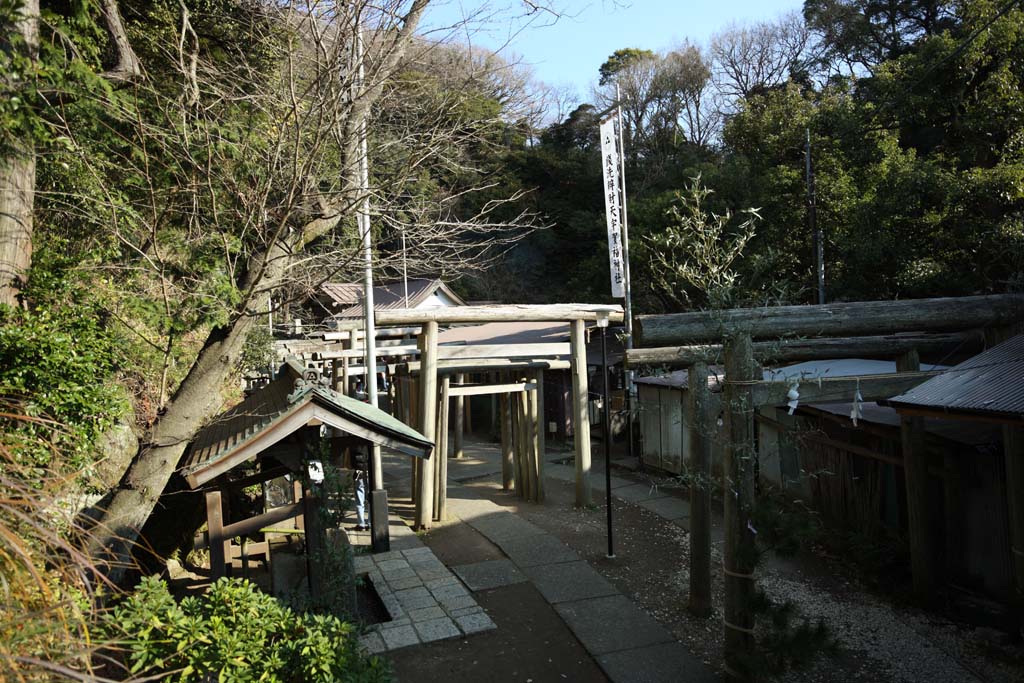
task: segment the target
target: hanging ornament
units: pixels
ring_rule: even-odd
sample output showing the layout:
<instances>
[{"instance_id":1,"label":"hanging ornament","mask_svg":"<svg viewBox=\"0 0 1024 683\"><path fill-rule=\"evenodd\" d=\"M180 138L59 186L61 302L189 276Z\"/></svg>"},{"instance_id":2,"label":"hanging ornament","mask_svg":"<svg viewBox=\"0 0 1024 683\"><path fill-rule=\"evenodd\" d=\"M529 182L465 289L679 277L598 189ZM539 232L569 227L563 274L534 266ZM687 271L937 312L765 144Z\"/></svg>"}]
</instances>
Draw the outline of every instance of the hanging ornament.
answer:
<instances>
[{"instance_id":1,"label":"hanging ornament","mask_svg":"<svg viewBox=\"0 0 1024 683\"><path fill-rule=\"evenodd\" d=\"M798 382L792 385L787 394L789 400L787 404L789 409L788 414L793 415L799 403L799 399L800 395L798 390L799 384Z\"/></svg>"}]
</instances>

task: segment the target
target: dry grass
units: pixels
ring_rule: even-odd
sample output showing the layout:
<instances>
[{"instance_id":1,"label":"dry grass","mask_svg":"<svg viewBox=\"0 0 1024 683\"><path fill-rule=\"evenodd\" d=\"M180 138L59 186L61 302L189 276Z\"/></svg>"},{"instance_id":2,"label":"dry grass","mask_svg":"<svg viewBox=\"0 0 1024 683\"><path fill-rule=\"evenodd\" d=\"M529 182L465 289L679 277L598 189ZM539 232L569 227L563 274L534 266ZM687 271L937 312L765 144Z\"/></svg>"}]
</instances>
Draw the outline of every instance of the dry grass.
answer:
<instances>
[{"instance_id":1,"label":"dry grass","mask_svg":"<svg viewBox=\"0 0 1024 683\"><path fill-rule=\"evenodd\" d=\"M97 649L91 633L103 597L114 592L73 540L80 529L61 499L74 489L72 473L53 473L41 482L18 464L17 446L6 443L0 433L0 680L16 683L45 680L104 680L94 672ZM14 409L0 412L0 426L7 427L21 421L34 421L46 426L45 421L25 416ZM59 454L55 454L54 462L60 462Z\"/></svg>"}]
</instances>

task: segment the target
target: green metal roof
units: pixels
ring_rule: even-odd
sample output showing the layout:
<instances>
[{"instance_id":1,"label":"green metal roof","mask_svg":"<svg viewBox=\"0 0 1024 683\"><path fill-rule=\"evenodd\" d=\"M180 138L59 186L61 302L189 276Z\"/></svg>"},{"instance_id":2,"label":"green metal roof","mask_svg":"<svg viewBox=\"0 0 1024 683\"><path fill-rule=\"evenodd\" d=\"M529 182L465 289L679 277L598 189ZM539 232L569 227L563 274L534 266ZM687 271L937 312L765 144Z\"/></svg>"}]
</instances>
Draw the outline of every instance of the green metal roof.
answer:
<instances>
[{"instance_id":1,"label":"green metal roof","mask_svg":"<svg viewBox=\"0 0 1024 683\"><path fill-rule=\"evenodd\" d=\"M301 379L302 368L293 362L284 366L276 379L266 386L256 391L239 404L221 414L195 436L181 463L179 472L191 481L201 472L209 470L255 443L276 429L290 417L304 411L311 404L322 408L354 428L358 427L375 436L404 446L403 450L428 458L434 444L417 431L382 410L369 404ZM292 429L269 441L262 448L267 448L291 433Z\"/></svg>"}]
</instances>

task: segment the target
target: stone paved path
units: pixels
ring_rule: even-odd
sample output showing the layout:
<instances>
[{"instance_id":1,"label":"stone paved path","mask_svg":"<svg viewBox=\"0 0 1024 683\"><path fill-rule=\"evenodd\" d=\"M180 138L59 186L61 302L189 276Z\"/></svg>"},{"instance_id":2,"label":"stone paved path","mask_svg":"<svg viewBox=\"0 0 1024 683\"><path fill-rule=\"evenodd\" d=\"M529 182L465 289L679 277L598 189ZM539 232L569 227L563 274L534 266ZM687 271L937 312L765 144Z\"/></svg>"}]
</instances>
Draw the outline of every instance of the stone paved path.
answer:
<instances>
[{"instance_id":1,"label":"stone paved path","mask_svg":"<svg viewBox=\"0 0 1024 683\"><path fill-rule=\"evenodd\" d=\"M357 555L354 559L356 575L366 577L372 584L388 613L391 620L376 625L360 639L367 652L377 653L423 643L464 636L496 628L495 624L451 571L406 527L406 533L399 531L393 522L390 529L398 535L392 537L392 547L412 546L383 553Z\"/></svg>"},{"instance_id":2,"label":"stone paved path","mask_svg":"<svg viewBox=\"0 0 1024 683\"><path fill-rule=\"evenodd\" d=\"M376 652L498 627L473 600L472 594L531 581L609 678L617 683L701 683L719 680L713 672L676 640L669 631L631 601L559 539L457 482L482 478L500 472L497 449L484 444L471 444L465 461L449 461L449 515L465 523L499 547L507 559L492 559L445 568L422 543L409 549L409 528L392 518L392 546L406 549L357 558L357 571L365 571L384 601L393 620L363 638L367 648ZM613 476L611 482L613 496L642 506L680 526L688 526L689 510L687 502L667 495L651 487ZM554 463L565 454L549 453L545 473L548 478L572 482L575 477L574 466ZM389 489L402 488L407 480L407 460L387 468L386 477ZM604 492L604 477L592 476L593 489Z\"/></svg>"}]
</instances>

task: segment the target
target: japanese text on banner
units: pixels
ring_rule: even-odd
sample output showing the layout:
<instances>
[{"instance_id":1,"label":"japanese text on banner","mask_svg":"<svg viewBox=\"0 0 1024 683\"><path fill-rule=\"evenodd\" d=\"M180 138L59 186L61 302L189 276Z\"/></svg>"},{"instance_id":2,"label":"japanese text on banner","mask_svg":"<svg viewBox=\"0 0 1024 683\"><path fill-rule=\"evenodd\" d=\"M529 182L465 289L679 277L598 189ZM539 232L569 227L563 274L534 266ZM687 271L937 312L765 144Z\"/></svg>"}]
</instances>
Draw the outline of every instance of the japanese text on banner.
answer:
<instances>
[{"instance_id":1,"label":"japanese text on banner","mask_svg":"<svg viewBox=\"0 0 1024 683\"><path fill-rule=\"evenodd\" d=\"M601 123L600 130L608 242L612 297L625 298L623 254L620 222L621 218L619 190L619 168L615 122L614 118Z\"/></svg>"}]
</instances>

